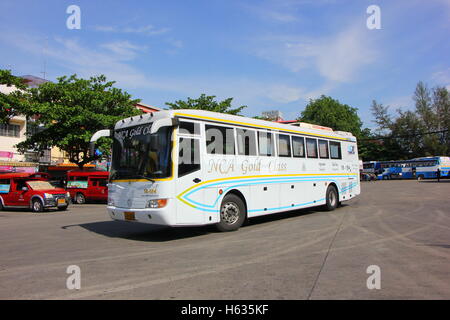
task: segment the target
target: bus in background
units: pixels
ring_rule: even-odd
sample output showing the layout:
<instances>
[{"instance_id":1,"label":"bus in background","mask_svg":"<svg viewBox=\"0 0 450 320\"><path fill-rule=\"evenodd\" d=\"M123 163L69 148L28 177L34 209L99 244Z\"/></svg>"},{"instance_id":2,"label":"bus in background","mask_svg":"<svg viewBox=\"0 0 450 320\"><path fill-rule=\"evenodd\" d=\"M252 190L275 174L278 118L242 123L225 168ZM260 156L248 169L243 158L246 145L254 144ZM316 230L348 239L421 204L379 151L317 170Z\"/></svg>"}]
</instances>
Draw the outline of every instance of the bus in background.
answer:
<instances>
[{"instance_id":1,"label":"bus in background","mask_svg":"<svg viewBox=\"0 0 450 320\"><path fill-rule=\"evenodd\" d=\"M437 170L440 169L440 177L444 178L445 177L450 177L450 157L438 156L433 157L428 157L418 158L410 160L414 162L409 166L416 169L415 175L418 180L432 178L437 178ZM417 162L418 166L412 166Z\"/></svg>"},{"instance_id":2,"label":"bus in background","mask_svg":"<svg viewBox=\"0 0 450 320\"><path fill-rule=\"evenodd\" d=\"M437 170L440 170L441 177L450 177L450 157L429 157L417 158L409 160L385 161L376 161L364 162L363 167L364 172L372 173L376 174L379 180L404 179L416 179L420 180L422 179L437 178Z\"/></svg>"},{"instance_id":3,"label":"bus in background","mask_svg":"<svg viewBox=\"0 0 450 320\"><path fill-rule=\"evenodd\" d=\"M323 206L328 210L333 210L343 201L349 200L360 194L358 151L356 139L352 134L303 123L297 126L199 110L166 110L147 115L136 116L119 121L112 132L108 130L98 131L91 139L91 143L103 136L113 137L112 160L107 211L112 219L173 226L181 226L215 224L220 231L230 231L238 229L247 218L315 206Z\"/></svg>"},{"instance_id":4,"label":"bus in background","mask_svg":"<svg viewBox=\"0 0 450 320\"><path fill-rule=\"evenodd\" d=\"M106 202L108 197L108 191L107 187L109 172L105 171L88 171L90 170L82 171L75 170L73 171L67 171L67 183L66 188L74 202L78 204L83 204L89 201L102 201Z\"/></svg>"}]
</instances>

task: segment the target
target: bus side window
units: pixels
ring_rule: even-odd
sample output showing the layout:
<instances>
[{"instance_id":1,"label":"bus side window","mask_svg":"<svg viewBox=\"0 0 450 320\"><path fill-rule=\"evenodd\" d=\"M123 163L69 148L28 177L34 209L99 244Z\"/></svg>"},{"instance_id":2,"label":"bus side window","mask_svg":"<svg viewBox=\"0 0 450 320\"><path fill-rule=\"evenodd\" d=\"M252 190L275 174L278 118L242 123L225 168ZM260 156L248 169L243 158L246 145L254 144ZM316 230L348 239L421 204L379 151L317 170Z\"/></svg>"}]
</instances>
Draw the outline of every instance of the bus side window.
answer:
<instances>
[{"instance_id":1,"label":"bus side window","mask_svg":"<svg viewBox=\"0 0 450 320\"><path fill-rule=\"evenodd\" d=\"M198 123L189 122L185 121L181 121L179 127L179 133L182 134L186 134L199 135L200 133L200 127Z\"/></svg>"},{"instance_id":2,"label":"bus side window","mask_svg":"<svg viewBox=\"0 0 450 320\"><path fill-rule=\"evenodd\" d=\"M326 140L318 140L319 146L319 154L320 158L324 159L328 159L329 158L328 149L328 141Z\"/></svg>"},{"instance_id":3,"label":"bus side window","mask_svg":"<svg viewBox=\"0 0 450 320\"><path fill-rule=\"evenodd\" d=\"M238 150L238 155L255 156L256 156L256 140L255 131L251 130L241 129L236 129L237 140Z\"/></svg>"},{"instance_id":4,"label":"bus side window","mask_svg":"<svg viewBox=\"0 0 450 320\"><path fill-rule=\"evenodd\" d=\"M99 186L102 187L107 187L107 179L99 179Z\"/></svg>"},{"instance_id":5,"label":"bus side window","mask_svg":"<svg viewBox=\"0 0 450 320\"><path fill-rule=\"evenodd\" d=\"M291 152L290 137L289 135L279 134L278 137L278 155L281 157L291 157Z\"/></svg>"},{"instance_id":6,"label":"bus side window","mask_svg":"<svg viewBox=\"0 0 450 320\"><path fill-rule=\"evenodd\" d=\"M178 177L181 177L190 173L200 170L200 150L199 139L185 138L180 138L179 143L179 148L178 171Z\"/></svg>"},{"instance_id":7,"label":"bus side window","mask_svg":"<svg viewBox=\"0 0 450 320\"><path fill-rule=\"evenodd\" d=\"M318 158L317 141L316 139L308 138L306 138L306 144L307 154L308 158Z\"/></svg>"},{"instance_id":8,"label":"bus side window","mask_svg":"<svg viewBox=\"0 0 450 320\"><path fill-rule=\"evenodd\" d=\"M274 143L273 134L269 132L263 131L259 131L261 132L258 132L259 155L262 156L275 156L275 147Z\"/></svg>"},{"instance_id":9,"label":"bus side window","mask_svg":"<svg viewBox=\"0 0 450 320\"><path fill-rule=\"evenodd\" d=\"M296 157L304 158L305 156L305 151L304 138L302 137L296 136L292 136L292 142L293 156Z\"/></svg>"},{"instance_id":10,"label":"bus side window","mask_svg":"<svg viewBox=\"0 0 450 320\"><path fill-rule=\"evenodd\" d=\"M330 141L330 153L331 159L342 159L341 149L341 145L340 142L338 142ZM380 166L383 167L383 165Z\"/></svg>"},{"instance_id":11,"label":"bus side window","mask_svg":"<svg viewBox=\"0 0 450 320\"><path fill-rule=\"evenodd\" d=\"M206 136L207 154L220 154L233 155L235 154L234 145L234 129L232 128L210 125L205 125Z\"/></svg>"}]
</instances>

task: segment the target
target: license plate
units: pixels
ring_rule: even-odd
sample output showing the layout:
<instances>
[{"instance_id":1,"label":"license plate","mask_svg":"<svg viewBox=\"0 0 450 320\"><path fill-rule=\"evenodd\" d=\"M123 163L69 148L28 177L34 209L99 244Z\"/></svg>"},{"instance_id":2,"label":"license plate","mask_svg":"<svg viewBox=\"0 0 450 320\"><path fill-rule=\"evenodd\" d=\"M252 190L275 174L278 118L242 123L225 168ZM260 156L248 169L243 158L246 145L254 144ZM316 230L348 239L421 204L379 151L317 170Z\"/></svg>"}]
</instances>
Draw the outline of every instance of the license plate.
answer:
<instances>
[{"instance_id":1,"label":"license plate","mask_svg":"<svg viewBox=\"0 0 450 320\"><path fill-rule=\"evenodd\" d=\"M66 200L64 199L58 199L57 203L59 204L57 205L62 204L66 204Z\"/></svg>"},{"instance_id":2,"label":"license plate","mask_svg":"<svg viewBox=\"0 0 450 320\"><path fill-rule=\"evenodd\" d=\"M135 220L135 212L124 212L125 221L126 220Z\"/></svg>"}]
</instances>

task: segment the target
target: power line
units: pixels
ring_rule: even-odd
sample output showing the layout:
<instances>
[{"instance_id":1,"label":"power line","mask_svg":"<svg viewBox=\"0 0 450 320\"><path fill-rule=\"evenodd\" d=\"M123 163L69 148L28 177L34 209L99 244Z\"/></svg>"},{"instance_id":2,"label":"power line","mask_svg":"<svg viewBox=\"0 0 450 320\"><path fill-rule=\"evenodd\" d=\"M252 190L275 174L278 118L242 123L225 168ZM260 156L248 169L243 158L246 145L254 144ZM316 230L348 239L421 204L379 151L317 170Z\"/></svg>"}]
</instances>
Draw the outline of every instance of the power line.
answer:
<instances>
[{"instance_id":1,"label":"power line","mask_svg":"<svg viewBox=\"0 0 450 320\"><path fill-rule=\"evenodd\" d=\"M384 140L402 138L410 138L427 135L433 134L442 133L450 131L449 129L445 129L447 130L442 130L429 132L421 133L413 135L409 135L391 136L384 136L374 137L370 138L358 139L358 141L363 141L380 140Z\"/></svg>"}]
</instances>

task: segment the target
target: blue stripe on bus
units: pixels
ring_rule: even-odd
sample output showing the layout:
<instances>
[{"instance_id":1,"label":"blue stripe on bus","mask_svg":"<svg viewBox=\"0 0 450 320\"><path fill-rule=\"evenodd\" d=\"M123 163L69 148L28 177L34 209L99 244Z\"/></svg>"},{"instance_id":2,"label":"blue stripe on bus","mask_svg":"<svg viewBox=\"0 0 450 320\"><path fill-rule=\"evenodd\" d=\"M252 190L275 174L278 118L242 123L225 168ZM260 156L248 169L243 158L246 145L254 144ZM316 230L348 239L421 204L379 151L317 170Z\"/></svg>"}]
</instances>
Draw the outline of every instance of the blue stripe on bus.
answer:
<instances>
[{"instance_id":1,"label":"blue stripe on bus","mask_svg":"<svg viewBox=\"0 0 450 320\"><path fill-rule=\"evenodd\" d=\"M198 191L211 186L227 184L229 183L244 182L243 184L237 184L229 187L224 191L226 191L233 187L238 186L255 185L265 183L281 183L285 182L308 181L327 181L331 179L326 178L337 177L343 177L341 176L331 175L329 176L320 176L321 179L316 178L316 179L311 180L311 177L283 177L267 178L249 179L221 182L210 184L205 185L201 187L194 189L182 197L185 200L196 204L202 206L212 208L216 205L220 195L216 199L213 205L208 205L199 203L189 198L190 195ZM257 183L251 184L247 183L252 181L260 181ZM338 184L338 190L339 188L339 184L336 180L330 180Z\"/></svg>"},{"instance_id":2,"label":"blue stripe on bus","mask_svg":"<svg viewBox=\"0 0 450 320\"><path fill-rule=\"evenodd\" d=\"M223 191L226 191L237 186L241 186L256 185L264 183L274 183L293 182L302 181L300 182L311 181L331 181L325 176L323 177L321 176L322 179L307 179L311 177L298 178L300 177L265 178L241 180L226 182L224 183L228 183L245 182L243 183L230 186ZM216 209L206 209L209 208L214 208L221 197L221 194L215 200L213 205L209 205L203 204L188 198L189 195L202 189L208 187L215 185L219 185L225 182L221 182L203 186L199 188L193 190L187 194L183 196L184 200L197 205L193 208L200 210L210 212L214 212L216 213L220 210ZM338 193L341 194L350 189L358 185L358 182L353 182L348 186L340 190L339 182L335 180L331 180L337 184L338 189ZM303 206L310 203L315 203L314 202L309 202L292 206L272 208L266 210L272 210ZM251 181L260 181L255 183L247 183ZM328 176L329 177L343 177L341 176ZM265 181L267 180L278 180L276 181ZM324 199L320 199L316 201L321 201ZM253 212L251 209L249 212ZM261 210L259 209L253 209L256 210Z\"/></svg>"}]
</instances>

